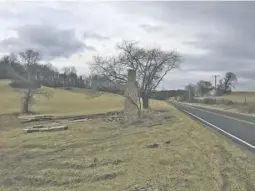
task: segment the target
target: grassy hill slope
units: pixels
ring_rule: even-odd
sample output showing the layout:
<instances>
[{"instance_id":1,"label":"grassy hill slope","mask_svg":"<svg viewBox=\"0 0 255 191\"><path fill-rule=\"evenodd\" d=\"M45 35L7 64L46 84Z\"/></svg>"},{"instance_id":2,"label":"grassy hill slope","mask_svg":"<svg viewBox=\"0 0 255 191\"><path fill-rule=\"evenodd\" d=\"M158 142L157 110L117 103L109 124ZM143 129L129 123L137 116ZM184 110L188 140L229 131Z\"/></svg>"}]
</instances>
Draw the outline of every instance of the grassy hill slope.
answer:
<instances>
[{"instance_id":1,"label":"grassy hill slope","mask_svg":"<svg viewBox=\"0 0 255 191\"><path fill-rule=\"evenodd\" d=\"M203 191L227 190L232 191L255 191L255 164L240 148L236 147L222 136L210 131L172 107L168 106L170 111L163 114L155 113L145 120L145 124L133 124L123 127L117 122L108 122L104 119L95 119L81 123L73 123L68 130L59 132L26 134L22 132L20 127L16 126L6 131L2 131L0 135L0 185L4 190L37 191L68 191L72 190L81 191L123 191L151 190L166 191L178 190ZM146 126L147 121L158 124L153 126Z\"/></svg>"},{"instance_id":2,"label":"grassy hill slope","mask_svg":"<svg viewBox=\"0 0 255 191\"><path fill-rule=\"evenodd\" d=\"M74 90L66 90L62 88L54 88L42 87L41 90L51 92L53 98L49 99L45 97L36 95L35 98L35 104L32 105L31 110L36 113L42 114L57 115L69 115L90 114L101 113L115 111L119 111L123 109L124 97L116 94L107 93L103 92L100 96L100 92L92 92L88 90L84 89L75 88ZM0 114L16 113L20 111L21 99L21 94L15 89L9 86L10 82L9 80L0 80ZM165 102L155 100L151 100L151 107L158 109L164 108Z\"/></svg>"},{"instance_id":3,"label":"grassy hill slope","mask_svg":"<svg viewBox=\"0 0 255 191\"><path fill-rule=\"evenodd\" d=\"M71 115L80 114L91 114L99 112L103 112L116 111L122 109L123 97L118 95L113 94L105 93L100 96L95 95L92 93L85 92L83 93L74 92L62 89L56 89L45 87L42 88L43 91L51 92L53 98L49 99L45 97L36 95L35 98L35 104L32 105L32 111L42 114L73 114ZM9 86L10 81L2 80L0 83L0 114L6 113L19 112L21 103L20 100L20 94L13 88Z\"/></svg>"},{"instance_id":4,"label":"grassy hill slope","mask_svg":"<svg viewBox=\"0 0 255 191\"><path fill-rule=\"evenodd\" d=\"M225 190L232 191L255 191L255 163L251 159L254 155L245 152L221 135L205 128L165 102L151 100L151 107L155 109L166 109L165 113L153 110L144 112L146 116L142 120L123 125L117 121L112 121L112 116L99 118L75 123L64 120L57 121L62 124L68 123L69 127L66 131L25 134L22 129L33 124L21 124L20 119L10 115L0 115L0 190L41 191L68 191L73 190L82 191L86 190L101 191L127 191L149 190L168 191L176 190L205 191ZM105 93L98 97L86 90L72 91L61 89L44 88L48 91L52 91L54 97L50 100L40 97L36 97L36 104L32 107L33 111L45 114L63 115L88 114L122 110L124 97L117 95ZM2 113L19 111L20 101L19 96L13 89L8 86L9 81L0 81L0 109Z\"/></svg>"}]
</instances>

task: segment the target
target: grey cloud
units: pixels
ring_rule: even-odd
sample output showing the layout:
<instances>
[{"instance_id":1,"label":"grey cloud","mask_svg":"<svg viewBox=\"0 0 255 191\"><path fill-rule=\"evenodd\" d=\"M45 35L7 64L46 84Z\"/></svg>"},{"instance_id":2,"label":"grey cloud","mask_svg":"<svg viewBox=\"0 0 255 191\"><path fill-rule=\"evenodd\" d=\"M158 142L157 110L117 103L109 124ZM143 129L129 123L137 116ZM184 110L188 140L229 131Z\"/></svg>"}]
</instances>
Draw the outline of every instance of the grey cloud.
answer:
<instances>
[{"instance_id":1,"label":"grey cloud","mask_svg":"<svg viewBox=\"0 0 255 191\"><path fill-rule=\"evenodd\" d=\"M243 80L242 79L238 79L238 83L237 86L239 91L255 91L255 85L254 80L247 79Z\"/></svg>"},{"instance_id":2,"label":"grey cloud","mask_svg":"<svg viewBox=\"0 0 255 191\"><path fill-rule=\"evenodd\" d=\"M255 61L255 24L252 18L255 18L255 2L228 2L208 3L204 2L199 4L198 8L191 6L189 10L184 14L185 7L175 16L179 16L181 15L188 19L192 19L192 22L201 22L201 26L204 22L205 25L210 24L215 27L218 32L214 33L203 31L199 34L196 35L196 40L189 44L195 47L208 50L210 54L198 57L187 56L187 66L190 70L224 72L230 71L235 72L241 81L236 88L243 89L248 89L246 88L254 89L255 71L254 65ZM246 79L247 80L242 82L242 79ZM189 2L187 6L192 5Z\"/></svg>"},{"instance_id":3,"label":"grey cloud","mask_svg":"<svg viewBox=\"0 0 255 191\"><path fill-rule=\"evenodd\" d=\"M254 81L255 71L255 22L253 21L255 17L255 2L242 2L237 2L114 2L108 3L118 7L120 14L125 12L129 14L135 14L143 18L163 21L171 26L171 32L175 30L174 25L192 26L192 30L197 26L199 32L194 35L194 40L185 42L184 45L208 51L208 55L183 55L185 61L182 65L183 70L187 72L183 79L176 79L175 85L188 83L191 76L187 71L224 73L228 71L235 72L240 79L240 83L238 87L242 88L247 86L252 87L250 82ZM35 48L42 52L46 57L51 59L60 56L67 57L84 49L91 50L96 49L83 43L84 39L108 40L110 38L102 34L87 32L83 33L83 39L79 40L75 35L74 30L66 30L53 27L57 24L64 26L68 25L68 28L79 28L84 20L77 18L76 15L66 9L54 7L48 7L43 5L35 9L29 7L26 9L21 9L16 12L5 9L0 9L0 21L4 21L16 25L28 23L43 23L52 24L52 26L34 25L27 25L16 29L18 36L5 39L0 43L0 48L4 51L21 51L25 48ZM168 27L150 23L146 23L139 26L149 33L165 31ZM83 31L88 31L81 27ZM244 85L247 81L248 85Z\"/></svg>"},{"instance_id":4,"label":"grey cloud","mask_svg":"<svg viewBox=\"0 0 255 191\"><path fill-rule=\"evenodd\" d=\"M4 9L0 9L0 19L11 18L15 18L17 14L16 15L13 11Z\"/></svg>"},{"instance_id":5,"label":"grey cloud","mask_svg":"<svg viewBox=\"0 0 255 191\"><path fill-rule=\"evenodd\" d=\"M235 74L237 74L237 76L243 79L250 80L254 80L255 81L255 68L251 69L247 70L248 69L239 71ZM255 82L254 83L255 86Z\"/></svg>"},{"instance_id":6,"label":"grey cloud","mask_svg":"<svg viewBox=\"0 0 255 191\"><path fill-rule=\"evenodd\" d=\"M206 71L212 71L216 73L223 73L229 71L233 71L243 79L255 80L254 78L255 74L254 66L255 60L255 23L253 18L255 18L255 2L240 2L154 2L118 3L118 7L128 12L132 12L138 15L142 14L157 20L164 21L170 25L172 24L176 24L201 28L200 32L195 35L195 40L186 42L186 45L196 48L206 50L210 53L206 55L195 56L191 55L182 55L185 59L183 66L184 70L189 71L197 71L201 72ZM242 84L237 87L242 88ZM248 71L243 71L244 69Z\"/></svg>"},{"instance_id":7,"label":"grey cloud","mask_svg":"<svg viewBox=\"0 0 255 191\"><path fill-rule=\"evenodd\" d=\"M69 24L69 26L73 26L79 19L71 12L64 9L60 9L49 6L51 5L46 3L40 2L34 4L30 2L15 2L15 5L13 2L13 7L18 7L15 12L13 10L3 9L0 8L0 20L7 20L10 22L16 22L18 25L21 21L22 24L41 23L47 23L47 24L51 23L53 24L65 22Z\"/></svg>"},{"instance_id":8,"label":"grey cloud","mask_svg":"<svg viewBox=\"0 0 255 191\"><path fill-rule=\"evenodd\" d=\"M84 32L84 38L86 39L90 38L100 40L109 40L110 38L106 36L104 36L95 32L94 33Z\"/></svg>"},{"instance_id":9,"label":"grey cloud","mask_svg":"<svg viewBox=\"0 0 255 191\"><path fill-rule=\"evenodd\" d=\"M185 57L184 63L183 61L182 66L185 70L192 71L213 71L217 72L220 71L224 72L231 71L236 72L240 70L240 68L250 68L253 66L251 61L249 60L244 60L232 58L230 58L222 56L212 53L211 53L207 55L196 56L188 55L183 55L183 57Z\"/></svg>"},{"instance_id":10,"label":"grey cloud","mask_svg":"<svg viewBox=\"0 0 255 191\"><path fill-rule=\"evenodd\" d=\"M150 33L155 32L157 32L162 30L164 29L160 26L154 26L146 24L143 24L139 26L144 29L146 31Z\"/></svg>"},{"instance_id":11,"label":"grey cloud","mask_svg":"<svg viewBox=\"0 0 255 191\"><path fill-rule=\"evenodd\" d=\"M95 51L95 48L87 45L83 43L83 41L78 39L75 35L75 30L60 29L52 26L42 25L26 25L15 29L19 37L12 37L5 39L0 42L0 48L3 51L14 52L18 52L23 51L28 48L32 48L38 50L42 54L43 58L48 60L53 59L59 57L65 57L67 58L76 53L85 50L83 49Z\"/></svg>"}]
</instances>

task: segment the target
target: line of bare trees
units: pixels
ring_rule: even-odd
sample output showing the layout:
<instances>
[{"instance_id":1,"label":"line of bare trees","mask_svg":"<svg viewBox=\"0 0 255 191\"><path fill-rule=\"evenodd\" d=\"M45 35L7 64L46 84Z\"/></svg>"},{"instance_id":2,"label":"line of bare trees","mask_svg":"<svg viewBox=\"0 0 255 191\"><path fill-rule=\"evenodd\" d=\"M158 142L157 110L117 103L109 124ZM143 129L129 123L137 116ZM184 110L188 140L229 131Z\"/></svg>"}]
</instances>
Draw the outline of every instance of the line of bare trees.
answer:
<instances>
[{"instance_id":1,"label":"line of bare trees","mask_svg":"<svg viewBox=\"0 0 255 191\"><path fill-rule=\"evenodd\" d=\"M185 97L187 98L185 99L191 99L196 96L201 97L208 96L206 95L220 96L228 94L230 94L235 87L238 81L237 75L232 72L227 72L223 78L219 80L219 83L218 83L215 88L210 81L200 80L196 85L192 84L185 86L186 93Z\"/></svg>"},{"instance_id":2,"label":"line of bare trees","mask_svg":"<svg viewBox=\"0 0 255 191\"><path fill-rule=\"evenodd\" d=\"M70 86L79 87L84 87L84 80L82 76L78 76L75 67L64 67L61 72L50 63L46 64L40 64L41 58L40 53L32 49L28 49L18 54L12 54L4 56L0 59L0 79L7 79L16 80L16 82L23 82L35 83L39 85L44 85L52 87Z\"/></svg>"}]
</instances>

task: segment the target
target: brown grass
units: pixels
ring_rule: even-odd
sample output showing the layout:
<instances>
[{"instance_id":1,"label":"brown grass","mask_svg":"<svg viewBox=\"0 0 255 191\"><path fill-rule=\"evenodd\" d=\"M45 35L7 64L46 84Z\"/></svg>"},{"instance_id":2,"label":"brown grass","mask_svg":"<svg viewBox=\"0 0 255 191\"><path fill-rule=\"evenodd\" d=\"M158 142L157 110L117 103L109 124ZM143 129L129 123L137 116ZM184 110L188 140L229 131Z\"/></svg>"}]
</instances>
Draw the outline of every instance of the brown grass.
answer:
<instances>
[{"instance_id":1,"label":"brown grass","mask_svg":"<svg viewBox=\"0 0 255 191\"><path fill-rule=\"evenodd\" d=\"M116 94L107 93L93 92L87 90L76 88L72 91L67 90L63 89L56 89L44 87L41 89L44 91L51 92L53 98L49 99L42 96L35 96L35 102L30 109L37 114L60 115L81 115L103 113L108 112L119 111L123 109L124 97ZM0 80L0 114L19 113L21 104L20 95L15 89L9 86L10 80ZM159 108L164 107L164 102L154 100L150 100L151 104L151 107L161 109Z\"/></svg>"},{"instance_id":2,"label":"brown grass","mask_svg":"<svg viewBox=\"0 0 255 191\"><path fill-rule=\"evenodd\" d=\"M229 111L239 113L251 114L255 114L255 102L250 102L244 103L236 101L233 101L233 99L219 98L215 100L215 98L211 97L212 98L197 99L196 103L195 104L200 106L212 108Z\"/></svg>"},{"instance_id":3,"label":"brown grass","mask_svg":"<svg viewBox=\"0 0 255 191\"><path fill-rule=\"evenodd\" d=\"M35 96L35 104L32 105L31 109L33 112L42 114L61 115L92 114L100 112L118 111L122 109L123 101L123 97L118 95L106 93L98 97L98 93L89 92L74 92L61 89L56 89L43 87L42 90L52 93L52 98L48 100L48 99L42 96ZM0 114L6 113L10 113L19 112L21 104L20 100L20 96L18 92L14 89L9 86L10 81L0 80L0 88L1 92L0 97Z\"/></svg>"},{"instance_id":4,"label":"brown grass","mask_svg":"<svg viewBox=\"0 0 255 191\"><path fill-rule=\"evenodd\" d=\"M222 98L236 102L240 103L244 103L245 102L245 98L246 98L246 102L249 103L255 103L255 92L233 92L229 95L224 96L218 98L220 99L221 98Z\"/></svg>"},{"instance_id":5,"label":"brown grass","mask_svg":"<svg viewBox=\"0 0 255 191\"><path fill-rule=\"evenodd\" d=\"M69 130L60 132L24 134L16 120L1 117L8 129L0 132L0 184L5 190L38 191L90 190L101 191L109 190L113 191L124 190L136 191L141 190L159 190L163 191L174 190L208 191L219 190L227 190L232 191L236 190L251 191L255 190L255 165L245 153L218 135L206 129L172 107L168 107L169 112L150 112L143 125L134 123L124 127L116 122L108 122L104 119L96 119L82 123L71 124ZM160 122L161 124L149 127L148 123L154 124Z\"/></svg>"},{"instance_id":6,"label":"brown grass","mask_svg":"<svg viewBox=\"0 0 255 191\"><path fill-rule=\"evenodd\" d=\"M113 120L114 117L100 118L78 123L70 123L66 121L57 121L62 124L68 123L69 129L65 131L25 134L22 129L28 124L21 124L19 119L13 115L0 115L0 190L41 191L89 190L102 191L109 190L113 191L126 190L134 191L143 190L156 190L160 191L177 190L205 191L224 190L232 191L236 190L251 191L255 190L255 165L249 157L240 148L236 147L222 136L208 130L164 102L151 100L151 106L153 110L143 111L143 119L125 124L121 124ZM118 110L122 109L123 97L111 94L104 94L100 97L96 97L87 92L74 92L57 89L47 89L54 91L54 98L49 101L43 98L38 98L32 110L44 114L67 115L99 113ZM0 98L0 113L19 112L19 96L4 81L0 82L1 91Z\"/></svg>"}]
</instances>

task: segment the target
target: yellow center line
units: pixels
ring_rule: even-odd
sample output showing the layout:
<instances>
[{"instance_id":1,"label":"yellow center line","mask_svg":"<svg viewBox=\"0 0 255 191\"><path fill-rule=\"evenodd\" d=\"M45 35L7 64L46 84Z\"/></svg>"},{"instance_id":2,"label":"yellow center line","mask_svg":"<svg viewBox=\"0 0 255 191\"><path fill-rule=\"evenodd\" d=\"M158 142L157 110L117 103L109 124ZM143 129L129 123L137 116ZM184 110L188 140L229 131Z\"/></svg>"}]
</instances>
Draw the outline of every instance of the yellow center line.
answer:
<instances>
[{"instance_id":1,"label":"yellow center line","mask_svg":"<svg viewBox=\"0 0 255 191\"><path fill-rule=\"evenodd\" d=\"M235 120L241 122L255 126L255 123L253 122L252 122L245 120L240 119L233 117L232 117L225 115L212 112L201 109L195 107L189 106L185 104L180 103L180 104L185 106L186 107L192 108L198 110L212 114L224 117Z\"/></svg>"}]
</instances>

